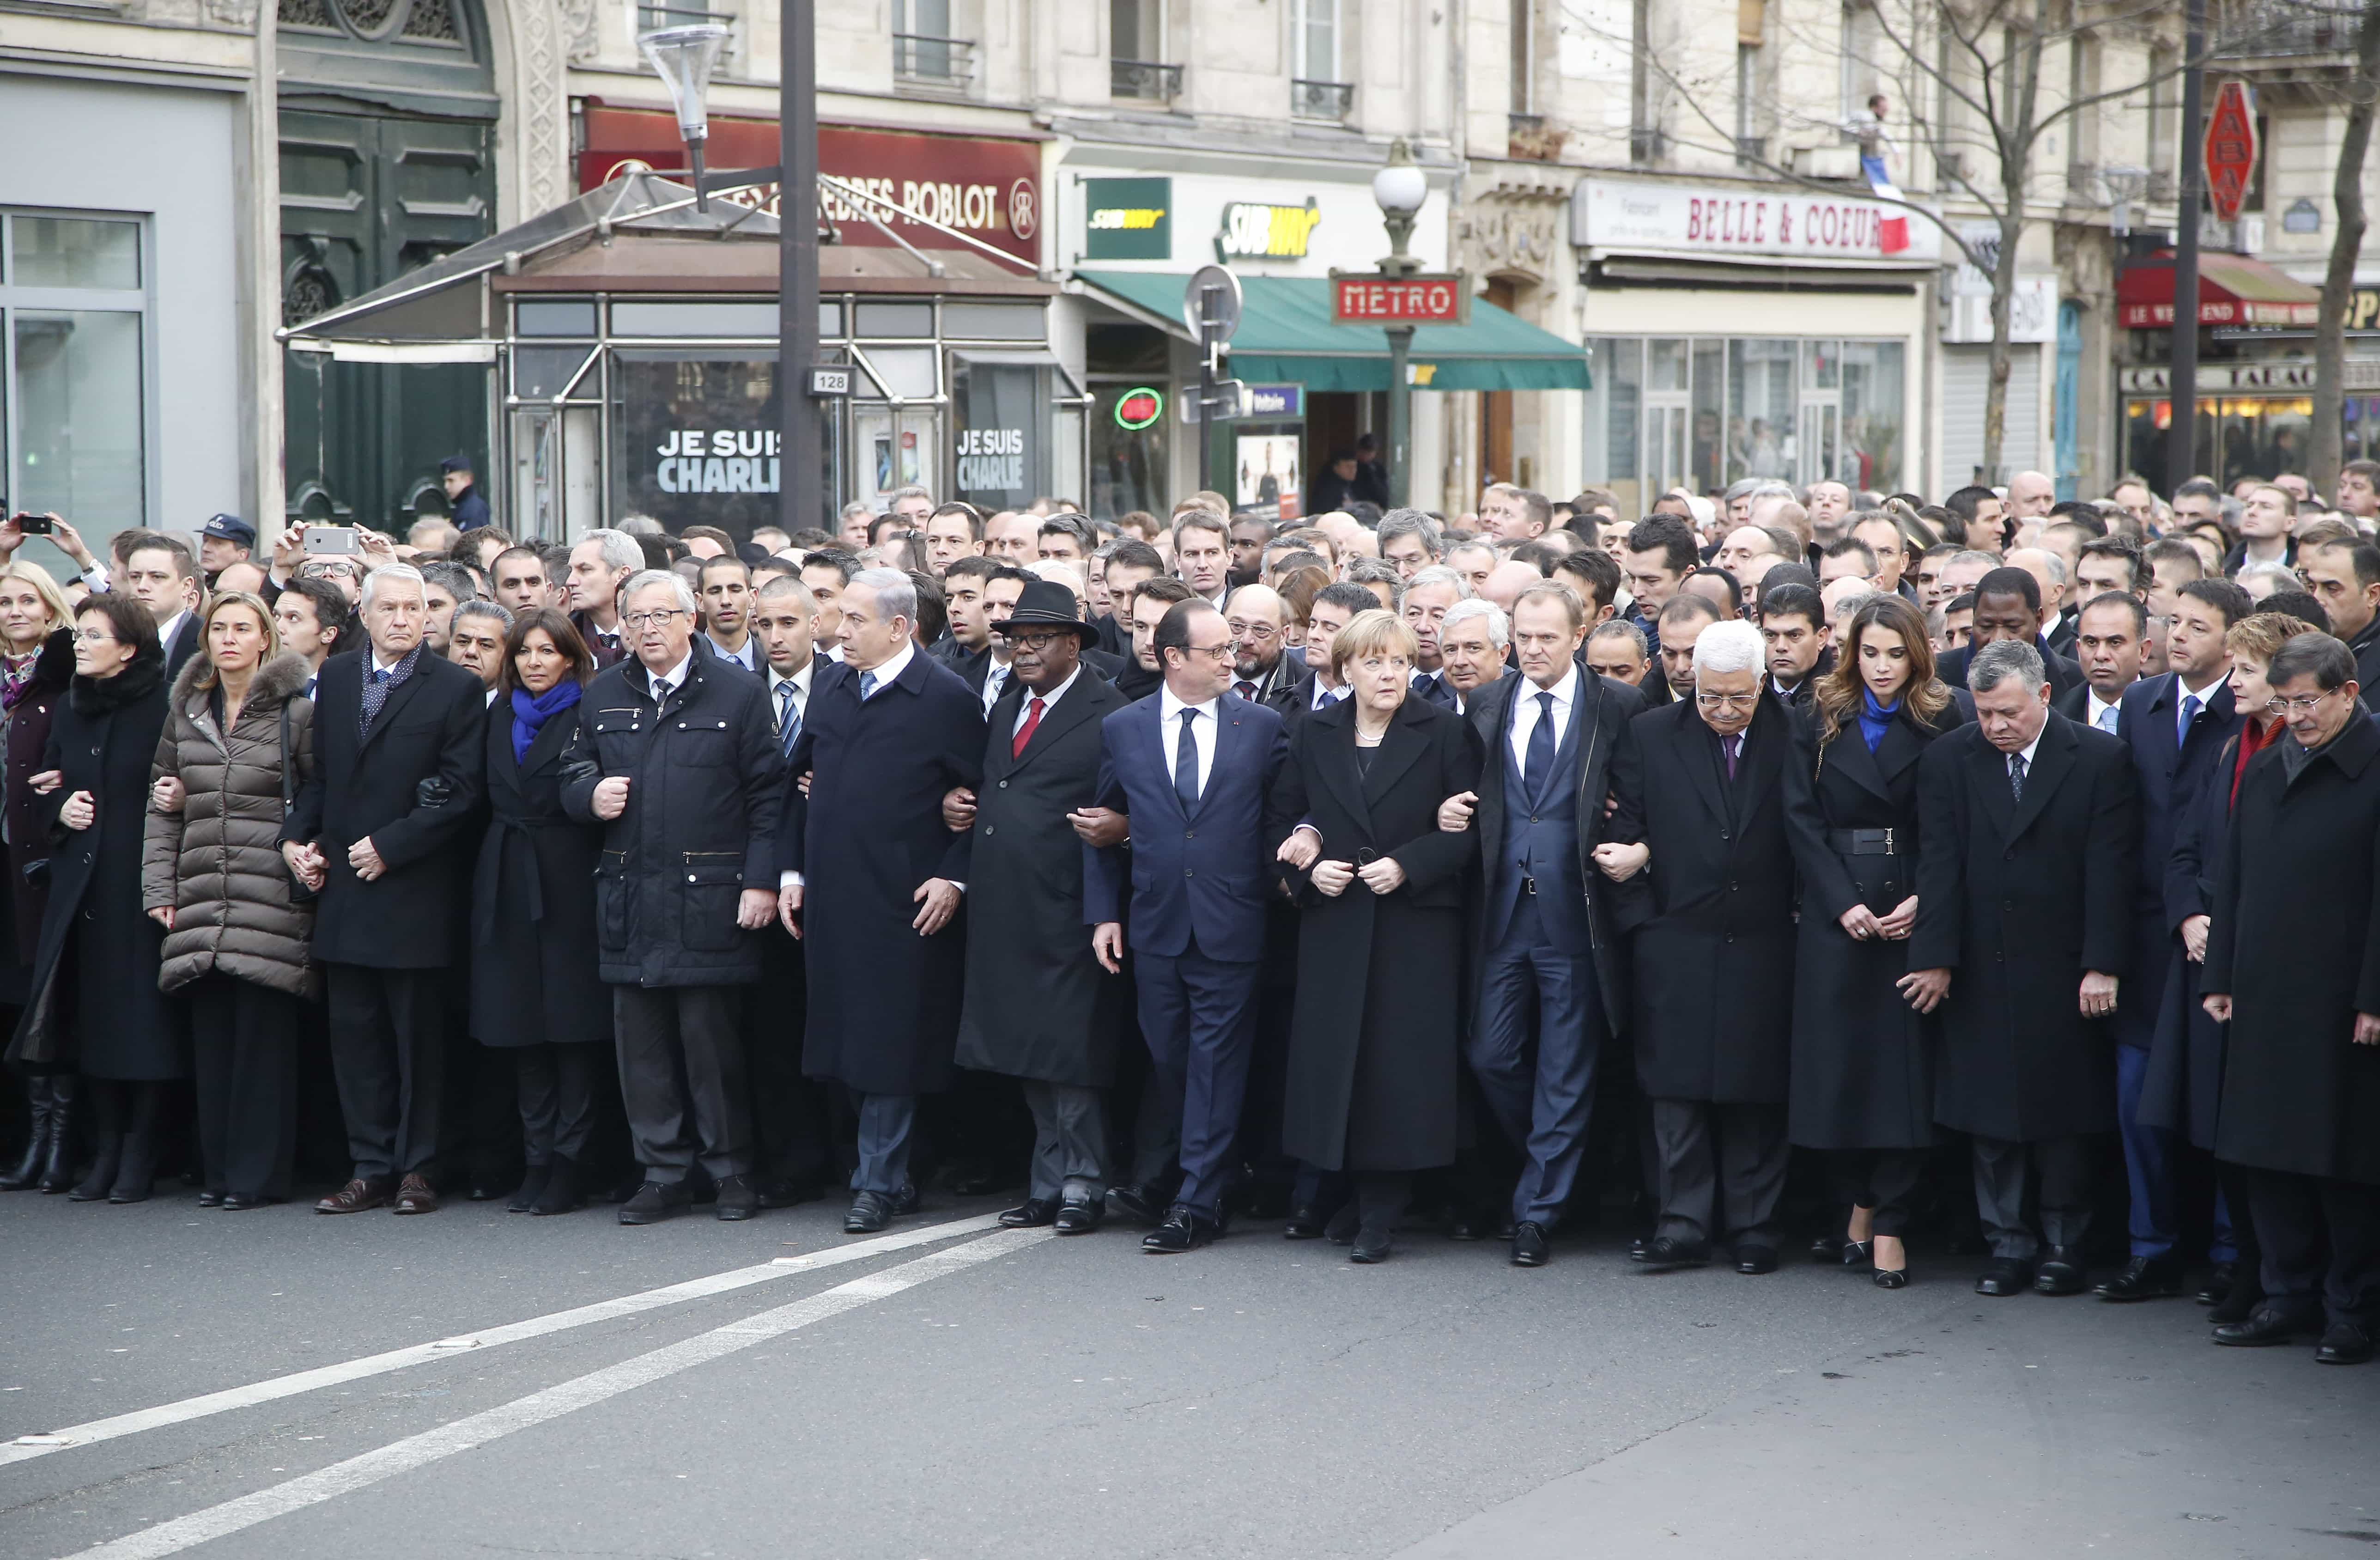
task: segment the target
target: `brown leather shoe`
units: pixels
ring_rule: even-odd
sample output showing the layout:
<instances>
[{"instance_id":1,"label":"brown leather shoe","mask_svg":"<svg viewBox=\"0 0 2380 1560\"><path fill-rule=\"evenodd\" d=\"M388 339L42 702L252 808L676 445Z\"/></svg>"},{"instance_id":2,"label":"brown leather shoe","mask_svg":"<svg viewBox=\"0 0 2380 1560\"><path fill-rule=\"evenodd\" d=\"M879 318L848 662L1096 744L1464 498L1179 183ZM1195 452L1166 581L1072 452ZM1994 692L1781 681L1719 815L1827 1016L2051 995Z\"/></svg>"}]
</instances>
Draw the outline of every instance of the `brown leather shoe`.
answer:
<instances>
[{"instance_id":1,"label":"brown leather shoe","mask_svg":"<svg viewBox=\"0 0 2380 1560\"><path fill-rule=\"evenodd\" d=\"M420 1174L408 1174L404 1176L394 1201L392 1212L398 1214L428 1213L438 1211L440 1204L436 1191Z\"/></svg>"},{"instance_id":2,"label":"brown leather shoe","mask_svg":"<svg viewBox=\"0 0 2380 1560\"><path fill-rule=\"evenodd\" d=\"M382 1206L388 1201L394 1188L388 1178L358 1176L350 1181L337 1192L321 1199L314 1207L318 1213L338 1214L357 1212Z\"/></svg>"}]
</instances>

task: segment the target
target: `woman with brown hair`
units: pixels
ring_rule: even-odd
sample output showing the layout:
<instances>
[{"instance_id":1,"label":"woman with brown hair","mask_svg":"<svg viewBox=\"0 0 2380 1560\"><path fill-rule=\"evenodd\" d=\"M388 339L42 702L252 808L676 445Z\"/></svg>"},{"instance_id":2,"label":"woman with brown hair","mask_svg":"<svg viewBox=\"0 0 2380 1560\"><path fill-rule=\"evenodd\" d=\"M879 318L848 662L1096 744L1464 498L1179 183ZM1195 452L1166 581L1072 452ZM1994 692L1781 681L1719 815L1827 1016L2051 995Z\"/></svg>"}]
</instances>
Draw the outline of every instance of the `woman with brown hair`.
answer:
<instances>
[{"instance_id":1,"label":"woman with brown hair","mask_svg":"<svg viewBox=\"0 0 2380 1560\"><path fill-rule=\"evenodd\" d=\"M1965 720L1948 688L1936 677L1924 619L1903 598L1882 594L1863 603L1851 617L1834 665L1796 723L1794 755L1785 773L1785 823L1802 881L1789 1093L1789 1140L1828 1152L1837 1201L1851 1210L1845 1233L1823 1237L1813 1252L1850 1267L1872 1264L1876 1286L1895 1289L1908 1283L1902 1239L1910 1199L1934 1136L1933 1024L1907 1004L1897 984L1908 972L1906 940L1916 917L1917 769L1927 745Z\"/></svg>"},{"instance_id":2,"label":"woman with brown hair","mask_svg":"<svg viewBox=\"0 0 2380 1560\"><path fill-rule=\"evenodd\" d=\"M34 564L11 562L0 567L0 727L5 727L5 809L0 815L0 867L8 883L0 903L0 1004L20 1007L27 999L44 913L50 846L30 780L40 769L54 711L71 681L76 662L72 614L65 596L46 571ZM30 1120L21 1162L0 1175L0 1189L67 1190L72 1179L74 1107L79 1092L78 1077L70 1068L54 1071L29 1069L22 1075Z\"/></svg>"},{"instance_id":3,"label":"woman with brown hair","mask_svg":"<svg viewBox=\"0 0 2380 1560\"><path fill-rule=\"evenodd\" d=\"M522 613L511 628L497 697L487 724L485 770L490 814L472 893L471 1032L482 1045L512 1051L516 1070L527 1171L508 1210L539 1214L566 1213L585 1204L582 1166L594 1121L599 1069L610 1064L613 1025L610 992L600 978L593 878L600 850L598 832L569 819L561 805L562 764L584 685L597 668L584 641L564 613L549 608Z\"/></svg>"},{"instance_id":4,"label":"woman with brown hair","mask_svg":"<svg viewBox=\"0 0 2380 1560\"><path fill-rule=\"evenodd\" d=\"M311 670L304 656L283 652L272 612L256 594L230 591L211 598L201 619L200 646L174 681L164 732L155 746L143 876L146 913L166 931L157 983L188 1002L196 1080L197 1128L203 1176L199 1205L237 1211L282 1201L289 1196L295 1138L298 1051L309 1003L320 993L320 974L310 959L314 906L279 845L285 803L312 774L311 704L301 694Z\"/></svg>"}]
</instances>

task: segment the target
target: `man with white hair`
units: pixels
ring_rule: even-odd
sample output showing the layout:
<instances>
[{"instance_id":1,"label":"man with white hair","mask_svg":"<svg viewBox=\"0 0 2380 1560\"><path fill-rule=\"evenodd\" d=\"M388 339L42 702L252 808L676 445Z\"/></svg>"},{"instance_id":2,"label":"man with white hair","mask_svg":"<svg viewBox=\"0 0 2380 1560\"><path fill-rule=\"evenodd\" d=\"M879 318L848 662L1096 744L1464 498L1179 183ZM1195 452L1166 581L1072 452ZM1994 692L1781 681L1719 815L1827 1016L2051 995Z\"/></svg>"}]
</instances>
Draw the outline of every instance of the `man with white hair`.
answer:
<instances>
[{"instance_id":1,"label":"man with white hair","mask_svg":"<svg viewBox=\"0 0 2380 1560\"><path fill-rule=\"evenodd\" d=\"M1500 607L1484 599L1471 598L1456 602L1446 613L1439 627L1442 682L1454 692L1456 713L1466 713L1471 699L1480 688L1519 674L1505 660L1510 640L1509 617Z\"/></svg>"},{"instance_id":2,"label":"man with white hair","mask_svg":"<svg viewBox=\"0 0 2380 1560\"><path fill-rule=\"evenodd\" d=\"M1430 702L1451 709L1455 705L1454 690L1442 681L1439 626L1451 606L1474 593L1461 573L1443 566L1434 566L1415 572L1407 583L1402 600L1401 614L1407 627L1414 631L1419 647L1411 681L1412 692Z\"/></svg>"},{"instance_id":3,"label":"man with white hair","mask_svg":"<svg viewBox=\"0 0 2380 1560\"><path fill-rule=\"evenodd\" d=\"M616 595L621 586L645 565L645 555L635 539L617 530L599 529L586 531L571 548L567 579L571 619L601 668L618 663L627 652L621 633Z\"/></svg>"},{"instance_id":4,"label":"man with white hair","mask_svg":"<svg viewBox=\"0 0 2380 1560\"><path fill-rule=\"evenodd\" d=\"M1785 826L1782 781L1791 745L1791 715L1763 690L1764 642L1752 624L1728 620L1706 627L1694 643L1692 697L1649 711L1633 722L1634 745L1615 754L1613 786L1621 813L1642 818L1642 845L1617 848L1597 864L1616 883L1620 925L1634 929L1634 1030L1639 1085L1650 1101L1658 1176L1658 1225L1635 1260L1661 1269L1708 1262L1721 1210L1738 1274L1774 1273L1781 1235L1775 1215L1789 1158L1785 1111L1795 945L1795 868Z\"/></svg>"}]
</instances>

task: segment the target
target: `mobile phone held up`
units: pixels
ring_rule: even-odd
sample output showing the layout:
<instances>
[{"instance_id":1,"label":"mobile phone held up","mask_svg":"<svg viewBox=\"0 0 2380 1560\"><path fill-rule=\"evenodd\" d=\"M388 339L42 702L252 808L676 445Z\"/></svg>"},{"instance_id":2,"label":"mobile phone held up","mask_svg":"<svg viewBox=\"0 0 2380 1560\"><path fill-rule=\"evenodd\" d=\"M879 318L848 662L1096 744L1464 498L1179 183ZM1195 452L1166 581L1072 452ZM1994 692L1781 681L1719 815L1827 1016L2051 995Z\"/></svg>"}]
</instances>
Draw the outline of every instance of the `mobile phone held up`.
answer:
<instances>
[{"instance_id":1,"label":"mobile phone held up","mask_svg":"<svg viewBox=\"0 0 2380 1560\"><path fill-rule=\"evenodd\" d=\"M37 515L28 512L18 512L13 515L12 519L20 535L50 535L53 531L53 522L47 514ZM0 500L0 510L5 510L5 500Z\"/></svg>"},{"instance_id":2,"label":"mobile phone held up","mask_svg":"<svg viewBox=\"0 0 2380 1560\"><path fill-rule=\"evenodd\" d=\"M334 527L308 525L303 531L303 552L310 555L354 555L361 553L358 530L352 527Z\"/></svg>"}]
</instances>

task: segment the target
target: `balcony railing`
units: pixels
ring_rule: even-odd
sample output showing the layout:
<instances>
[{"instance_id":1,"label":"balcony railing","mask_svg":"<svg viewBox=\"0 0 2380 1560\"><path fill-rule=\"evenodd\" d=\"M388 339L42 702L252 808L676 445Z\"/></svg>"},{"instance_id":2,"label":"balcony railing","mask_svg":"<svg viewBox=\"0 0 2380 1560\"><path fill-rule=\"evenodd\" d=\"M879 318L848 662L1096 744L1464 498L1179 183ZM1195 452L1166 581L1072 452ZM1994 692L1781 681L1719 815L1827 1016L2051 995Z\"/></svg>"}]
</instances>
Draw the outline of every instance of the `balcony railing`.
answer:
<instances>
[{"instance_id":1,"label":"balcony railing","mask_svg":"<svg viewBox=\"0 0 2380 1560\"><path fill-rule=\"evenodd\" d=\"M1118 58L1111 60L1111 97L1150 103L1171 104L1180 93L1183 77L1183 66Z\"/></svg>"},{"instance_id":2,"label":"balcony railing","mask_svg":"<svg viewBox=\"0 0 2380 1560\"><path fill-rule=\"evenodd\" d=\"M1354 84L1349 83L1300 79L1292 79L1292 116L1300 119L1343 123L1352 112Z\"/></svg>"},{"instance_id":3,"label":"balcony railing","mask_svg":"<svg viewBox=\"0 0 2380 1560\"><path fill-rule=\"evenodd\" d=\"M2305 0L2249 0L2222 7L2218 21L2218 57L2236 59L2343 55L2355 52L2359 8L2345 3L2309 3Z\"/></svg>"},{"instance_id":4,"label":"balcony railing","mask_svg":"<svg viewBox=\"0 0 2380 1560\"><path fill-rule=\"evenodd\" d=\"M928 35L894 33L893 38L893 75L897 83L916 89L949 92L965 92L974 80L976 41Z\"/></svg>"},{"instance_id":5,"label":"balcony railing","mask_svg":"<svg viewBox=\"0 0 2380 1560\"><path fill-rule=\"evenodd\" d=\"M638 8L638 27L639 32L689 25L716 25L727 27L733 31L738 18L732 14L713 12L702 9L667 5L640 4Z\"/></svg>"}]
</instances>

